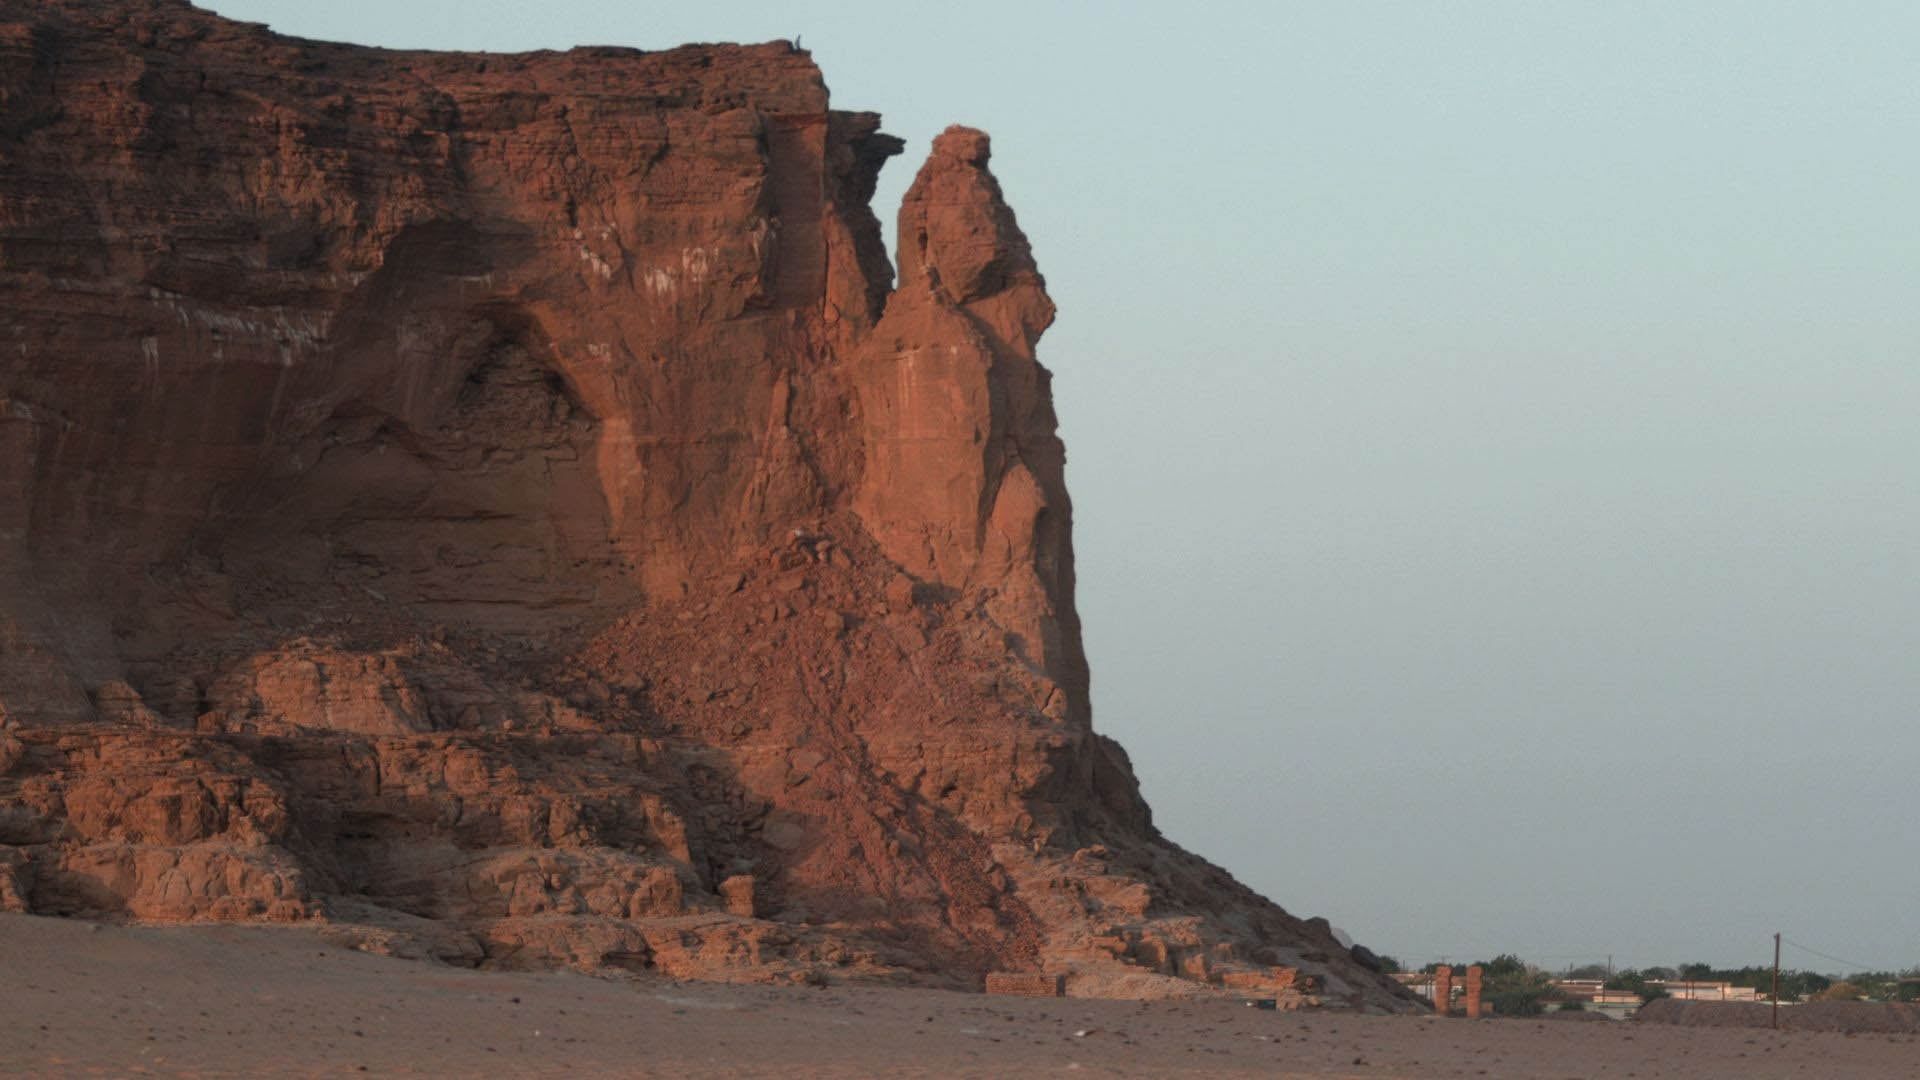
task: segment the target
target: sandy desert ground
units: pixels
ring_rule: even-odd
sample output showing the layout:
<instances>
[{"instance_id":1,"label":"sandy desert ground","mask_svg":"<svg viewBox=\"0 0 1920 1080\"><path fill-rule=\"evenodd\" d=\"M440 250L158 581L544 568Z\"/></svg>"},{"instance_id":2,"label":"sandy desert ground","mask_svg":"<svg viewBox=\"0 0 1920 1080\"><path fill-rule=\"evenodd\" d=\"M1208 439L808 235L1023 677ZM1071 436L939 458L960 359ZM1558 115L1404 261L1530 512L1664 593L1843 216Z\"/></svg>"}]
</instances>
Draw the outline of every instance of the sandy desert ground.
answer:
<instances>
[{"instance_id":1,"label":"sandy desert ground","mask_svg":"<svg viewBox=\"0 0 1920 1080\"><path fill-rule=\"evenodd\" d=\"M1697 1029L1629 1023L1455 1020L1261 1012L1235 1002L1036 1001L903 989L729 987L636 978L620 982L572 974L487 973L367 955L305 928L110 928L21 916L0 916L0 1074L39 1076L485 1075L500 1076L1006 1076L1529 1077L1903 1077L1920 1075L1920 1041L1914 1037Z\"/></svg>"}]
</instances>

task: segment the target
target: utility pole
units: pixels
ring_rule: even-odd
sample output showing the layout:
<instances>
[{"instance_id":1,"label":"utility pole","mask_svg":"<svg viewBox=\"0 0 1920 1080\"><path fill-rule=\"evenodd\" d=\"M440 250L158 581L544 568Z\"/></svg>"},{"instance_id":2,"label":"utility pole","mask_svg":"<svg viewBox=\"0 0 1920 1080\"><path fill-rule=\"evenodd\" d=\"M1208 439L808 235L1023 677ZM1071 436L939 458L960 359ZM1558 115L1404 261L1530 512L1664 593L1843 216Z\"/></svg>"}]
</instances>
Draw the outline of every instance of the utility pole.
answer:
<instances>
[{"instance_id":1,"label":"utility pole","mask_svg":"<svg viewBox=\"0 0 1920 1080\"><path fill-rule=\"evenodd\" d=\"M1772 999L1771 1026L1773 1030L1778 1030L1779 984L1779 975L1781 940L1781 934L1777 932L1774 935L1774 957L1772 977Z\"/></svg>"}]
</instances>

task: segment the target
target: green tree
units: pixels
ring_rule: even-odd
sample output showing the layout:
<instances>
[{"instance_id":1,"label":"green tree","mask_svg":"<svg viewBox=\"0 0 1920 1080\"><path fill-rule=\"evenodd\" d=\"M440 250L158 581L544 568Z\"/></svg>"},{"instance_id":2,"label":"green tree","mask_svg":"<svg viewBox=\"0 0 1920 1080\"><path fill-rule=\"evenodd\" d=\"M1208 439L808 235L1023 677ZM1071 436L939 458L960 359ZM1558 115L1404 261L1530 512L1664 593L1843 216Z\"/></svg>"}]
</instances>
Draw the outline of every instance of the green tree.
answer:
<instances>
[{"instance_id":1,"label":"green tree","mask_svg":"<svg viewBox=\"0 0 1920 1080\"><path fill-rule=\"evenodd\" d=\"M1525 963L1515 954L1502 954L1480 964L1482 971L1482 997L1496 1013L1509 1016L1527 1016L1540 1014L1554 994L1551 974Z\"/></svg>"},{"instance_id":2,"label":"green tree","mask_svg":"<svg viewBox=\"0 0 1920 1080\"><path fill-rule=\"evenodd\" d=\"M1817 973L1794 971L1782 973L1782 1000L1804 1000L1819 995L1831 987L1833 981Z\"/></svg>"},{"instance_id":3,"label":"green tree","mask_svg":"<svg viewBox=\"0 0 1920 1080\"><path fill-rule=\"evenodd\" d=\"M1648 973L1629 968L1621 970L1603 984L1607 990L1631 992L1639 996L1643 1003L1669 996L1665 989L1652 985Z\"/></svg>"},{"instance_id":4,"label":"green tree","mask_svg":"<svg viewBox=\"0 0 1920 1080\"><path fill-rule=\"evenodd\" d=\"M1511 977L1529 971L1530 967L1515 954L1507 953L1498 955L1491 960L1482 962L1483 978L1488 979Z\"/></svg>"}]
</instances>

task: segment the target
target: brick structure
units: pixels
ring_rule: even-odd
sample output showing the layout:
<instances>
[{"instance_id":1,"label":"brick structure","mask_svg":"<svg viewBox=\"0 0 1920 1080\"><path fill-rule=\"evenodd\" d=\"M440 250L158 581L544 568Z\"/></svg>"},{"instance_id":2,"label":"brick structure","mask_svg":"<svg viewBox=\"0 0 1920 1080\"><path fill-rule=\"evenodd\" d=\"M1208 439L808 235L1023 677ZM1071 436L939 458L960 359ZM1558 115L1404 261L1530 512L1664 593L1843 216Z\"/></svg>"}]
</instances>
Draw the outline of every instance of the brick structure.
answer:
<instances>
[{"instance_id":1,"label":"brick structure","mask_svg":"<svg viewBox=\"0 0 1920 1080\"><path fill-rule=\"evenodd\" d=\"M1445 965L1436 967L1434 975L1433 1001L1436 1012L1442 1016L1450 1015L1451 1009L1452 979L1452 967Z\"/></svg>"},{"instance_id":2,"label":"brick structure","mask_svg":"<svg viewBox=\"0 0 1920 1080\"><path fill-rule=\"evenodd\" d=\"M1482 1012L1482 969L1479 965L1468 966L1466 973L1465 994L1466 1015L1468 1019L1480 1019Z\"/></svg>"},{"instance_id":3,"label":"brick structure","mask_svg":"<svg viewBox=\"0 0 1920 1080\"><path fill-rule=\"evenodd\" d=\"M1017 972L993 972L986 975L985 990L989 994L1035 997L1064 997L1064 977L1056 974Z\"/></svg>"}]
</instances>

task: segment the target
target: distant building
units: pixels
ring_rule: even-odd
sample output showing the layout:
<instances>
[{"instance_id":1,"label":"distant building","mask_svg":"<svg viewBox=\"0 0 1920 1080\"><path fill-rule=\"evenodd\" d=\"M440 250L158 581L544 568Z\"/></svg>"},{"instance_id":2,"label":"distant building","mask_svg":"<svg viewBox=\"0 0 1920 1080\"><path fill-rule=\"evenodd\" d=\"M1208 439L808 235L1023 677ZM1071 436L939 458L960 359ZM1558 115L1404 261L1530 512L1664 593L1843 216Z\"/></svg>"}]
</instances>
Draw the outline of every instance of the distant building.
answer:
<instances>
[{"instance_id":1,"label":"distant building","mask_svg":"<svg viewBox=\"0 0 1920 1080\"><path fill-rule=\"evenodd\" d=\"M1640 996L1633 991L1607 989L1601 979L1559 979L1552 982L1557 998L1580 1003L1584 1009L1618 1019L1630 1018L1642 1004ZM1759 990L1719 981L1677 980L1649 980L1646 985L1651 990L1662 990L1672 999L1688 1001L1752 1002L1766 1000ZM1408 989L1432 1001L1435 990L1435 976L1431 973L1397 973L1391 977ZM1460 1001L1464 992L1463 981L1457 971L1452 996L1454 1002Z\"/></svg>"},{"instance_id":2,"label":"distant building","mask_svg":"<svg viewBox=\"0 0 1920 1080\"><path fill-rule=\"evenodd\" d=\"M1753 1002L1764 1000L1758 988L1736 986L1723 981L1649 980L1647 984L1650 989L1655 988L1663 990L1675 1000L1694 1001Z\"/></svg>"},{"instance_id":3,"label":"distant building","mask_svg":"<svg viewBox=\"0 0 1920 1080\"><path fill-rule=\"evenodd\" d=\"M1629 1019L1636 1013L1642 1002L1638 994L1631 991L1619 990L1602 990L1586 1003L1588 1009L1605 1015L1613 1019Z\"/></svg>"},{"instance_id":4,"label":"distant building","mask_svg":"<svg viewBox=\"0 0 1920 1080\"><path fill-rule=\"evenodd\" d=\"M1640 997L1632 991L1606 989L1602 980L1592 979L1562 979L1552 982L1555 989L1564 999L1579 1002L1585 1010L1605 1015L1613 1019L1628 1019L1635 1013L1642 1003Z\"/></svg>"},{"instance_id":5,"label":"distant building","mask_svg":"<svg viewBox=\"0 0 1920 1080\"><path fill-rule=\"evenodd\" d=\"M1402 972L1393 974L1391 977L1409 990L1426 998L1430 1001L1434 1000L1435 988L1435 975L1430 972ZM1452 1000L1459 1000L1464 992L1463 980L1457 977L1453 987Z\"/></svg>"},{"instance_id":6,"label":"distant building","mask_svg":"<svg viewBox=\"0 0 1920 1080\"><path fill-rule=\"evenodd\" d=\"M1565 996L1573 1000L1590 1001L1605 991L1603 981L1596 979L1557 979L1551 984Z\"/></svg>"}]
</instances>

